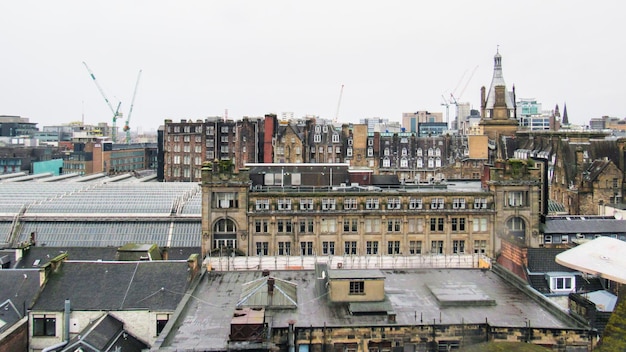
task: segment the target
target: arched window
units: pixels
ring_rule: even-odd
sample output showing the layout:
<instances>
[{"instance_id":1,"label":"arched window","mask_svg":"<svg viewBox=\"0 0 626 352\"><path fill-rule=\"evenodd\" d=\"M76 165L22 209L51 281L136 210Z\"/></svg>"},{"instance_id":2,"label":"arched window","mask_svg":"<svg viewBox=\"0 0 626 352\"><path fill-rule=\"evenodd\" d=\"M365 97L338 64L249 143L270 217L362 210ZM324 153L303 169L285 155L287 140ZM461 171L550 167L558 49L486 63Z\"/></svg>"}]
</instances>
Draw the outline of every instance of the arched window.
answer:
<instances>
[{"instance_id":1,"label":"arched window","mask_svg":"<svg viewBox=\"0 0 626 352\"><path fill-rule=\"evenodd\" d=\"M233 220L226 218L218 220L214 225L213 232L214 241L213 239L213 248L237 248L236 239L237 226Z\"/></svg>"},{"instance_id":2,"label":"arched window","mask_svg":"<svg viewBox=\"0 0 626 352\"><path fill-rule=\"evenodd\" d=\"M520 241L525 242L526 232L526 225L524 219L520 217L511 217L506 222L506 226L508 231L508 235L513 237Z\"/></svg>"}]
</instances>

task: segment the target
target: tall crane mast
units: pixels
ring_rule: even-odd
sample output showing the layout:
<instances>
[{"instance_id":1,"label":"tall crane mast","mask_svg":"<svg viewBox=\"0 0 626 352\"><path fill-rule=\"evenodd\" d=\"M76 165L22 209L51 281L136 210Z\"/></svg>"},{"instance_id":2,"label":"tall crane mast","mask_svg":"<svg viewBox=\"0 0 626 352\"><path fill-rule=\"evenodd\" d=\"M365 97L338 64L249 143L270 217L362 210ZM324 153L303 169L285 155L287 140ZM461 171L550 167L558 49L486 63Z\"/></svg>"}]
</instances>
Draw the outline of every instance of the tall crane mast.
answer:
<instances>
[{"instance_id":1,"label":"tall crane mast","mask_svg":"<svg viewBox=\"0 0 626 352\"><path fill-rule=\"evenodd\" d=\"M113 114L112 121L112 130L111 134L112 140L115 144L117 137L117 128L116 124L117 118L121 115L119 111L120 110L121 102L119 102L116 109L113 108L113 106L107 97L104 91L98 82L95 76L92 71L89 67L86 62L83 61L83 63L90 75L92 79L105 101L107 105L110 109Z\"/></svg>"},{"instance_id":2,"label":"tall crane mast","mask_svg":"<svg viewBox=\"0 0 626 352\"><path fill-rule=\"evenodd\" d=\"M139 70L132 98L130 107L125 123L123 130L126 134L126 144L130 144L131 139L129 122L130 122L131 115L133 110L134 103L142 71L143 70Z\"/></svg>"},{"instance_id":3,"label":"tall crane mast","mask_svg":"<svg viewBox=\"0 0 626 352\"><path fill-rule=\"evenodd\" d=\"M334 121L332 121L336 124L338 119L339 111L341 103L343 92L344 86L342 83L340 93L336 110L336 115L335 113Z\"/></svg>"}]
</instances>

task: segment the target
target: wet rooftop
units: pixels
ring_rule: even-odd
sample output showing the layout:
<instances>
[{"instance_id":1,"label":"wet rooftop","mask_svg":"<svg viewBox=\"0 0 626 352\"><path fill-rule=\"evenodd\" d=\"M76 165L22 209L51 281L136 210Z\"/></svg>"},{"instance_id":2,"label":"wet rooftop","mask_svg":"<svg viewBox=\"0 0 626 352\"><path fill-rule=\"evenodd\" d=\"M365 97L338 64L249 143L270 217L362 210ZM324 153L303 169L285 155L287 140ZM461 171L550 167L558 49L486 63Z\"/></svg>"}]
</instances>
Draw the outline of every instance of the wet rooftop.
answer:
<instances>
[{"instance_id":1,"label":"wet rooftop","mask_svg":"<svg viewBox=\"0 0 626 352\"><path fill-rule=\"evenodd\" d=\"M287 327L290 320L295 321L295 326L373 326L435 324L488 323L497 326L531 326L547 328L574 328L573 322L564 322L546 310L530 297L513 287L493 272L474 269L412 269L408 270L381 270L385 277L385 294L396 316L396 323L389 323L386 315L350 315L347 304L331 305L315 286L318 279L313 270L283 271L272 271L272 276L297 284L298 308L275 311L266 311L266 322L272 327ZM230 325L243 284L258 278L262 275L261 271L218 272L212 271L205 274L190 300L179 323L166 338L161 347L166 350L221 349L227 346ZM468 292L472 294L465 304L444 304L441 299L458 301L459 296L453 291L455 286L462 289L459 293Z\"/></svg>"}]
</instances>

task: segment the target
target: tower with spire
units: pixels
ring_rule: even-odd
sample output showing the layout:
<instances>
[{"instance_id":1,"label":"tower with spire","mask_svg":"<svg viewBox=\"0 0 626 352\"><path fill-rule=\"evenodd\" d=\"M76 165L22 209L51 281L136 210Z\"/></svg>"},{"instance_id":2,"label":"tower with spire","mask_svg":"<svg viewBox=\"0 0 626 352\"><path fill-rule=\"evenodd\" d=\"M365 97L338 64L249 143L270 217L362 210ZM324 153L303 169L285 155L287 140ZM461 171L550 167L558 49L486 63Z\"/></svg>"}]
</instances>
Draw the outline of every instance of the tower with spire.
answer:
<instances>
[{"instance_id":1,"label":"tower with spire","mask_svg":"<svg viewBox=\"0 0 626 352\"><path fill-rule=\"evenodd\" d=\"M568 117L566 104L564 102L563 114L562 121L562 125L567 126L569 126L569 119Z\"/></svg>"},{"instance_id":2,"label":"tower with spire","mask_svg":"<svg viewBox=\"0 0 626 352\"><path fill-rule=\"evenodd\" d=\"M479 125L483 128L483 133L494 139L502 135L514 135L518 126L518 122L516 117L515 100L515 88L511 91L507 91L502 71L502 57L499 53L499 48L494 57L494 70L491 85L487 93L484 86L481 89L481 121Z\"/></svg>"}]
</instances>

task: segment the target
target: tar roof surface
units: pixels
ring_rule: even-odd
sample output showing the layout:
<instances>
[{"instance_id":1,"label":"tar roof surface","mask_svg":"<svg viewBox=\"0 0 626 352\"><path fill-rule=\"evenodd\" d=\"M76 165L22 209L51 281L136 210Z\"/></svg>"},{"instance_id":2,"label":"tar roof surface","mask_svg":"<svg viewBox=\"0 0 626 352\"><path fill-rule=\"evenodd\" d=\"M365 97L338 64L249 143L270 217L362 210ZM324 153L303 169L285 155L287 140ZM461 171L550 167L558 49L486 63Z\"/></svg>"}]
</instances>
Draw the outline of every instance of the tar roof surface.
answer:
<instances>
[{"instance_id":1,"label":"tar roof surface","mask_svg":"<svg viewBox=\"0 0 626 352\"><path fill-rule=\"evenodd\" d=\"M428 270L405 270L401 271L381 270L386 277L385 292L396 314L397 325L413 325L439 323L447 324L472 323L483 323L487 320L491 324L498 326L525 326L530 321L536 327L555 328L574 327L573 323L563 322L545 310L535 301L507 283L491 271L463 269L432 269ZM171 334L165 338L162 347L170 350L223 349L227 344L231 321L243 284L261 276L261 271L231 272L213 272L205 274L184 311L186 315L178 320L182 323L173 328ZM271 325L275 327L287 327L289 320L294 320L296 326L330 326L388 325L387 315L350 315L344 305L330 306L323 296L317 296L315 286L317 279L314 271L273 271L271 275L298 284L298 310L271 311ZM430 284L439 284L444 282L475 284L497 302L495 306L470 306L441 308L426 286Z\"/></svg>"}]
</instances>

